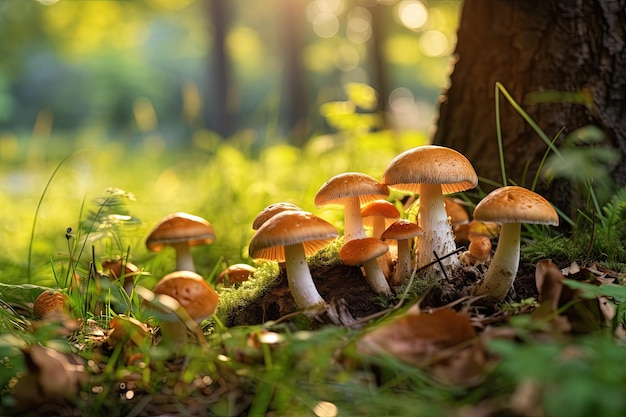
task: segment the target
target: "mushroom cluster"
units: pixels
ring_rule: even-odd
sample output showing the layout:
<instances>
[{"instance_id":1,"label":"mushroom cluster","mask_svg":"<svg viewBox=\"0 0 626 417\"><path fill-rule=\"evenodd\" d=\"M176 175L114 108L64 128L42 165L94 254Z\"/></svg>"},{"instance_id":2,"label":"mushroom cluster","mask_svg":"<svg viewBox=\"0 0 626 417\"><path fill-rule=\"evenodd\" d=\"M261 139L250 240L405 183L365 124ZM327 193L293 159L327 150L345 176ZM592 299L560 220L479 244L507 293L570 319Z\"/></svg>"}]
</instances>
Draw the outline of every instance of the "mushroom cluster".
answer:
<instances>
[{"instance_id":1,"label":"mushroom cluster","mask_svg":"<svg viewBox=\"0 0 626 417\"><path fill-rule=\"evenodd\" d=\"M498 188L482 199L476 206L471 220L466 206L447 196L477 187L477 175L467 158L451 148L427 145L405 151L393 158L382 174L380 181L364 173L348 172L336 175L321 185L312 202L315 206L340 205L343 211L343 233L326 220L292 203L280 202L269 205L258 214L252 224L253 234L247 250L251 259L277 262L283 264L290 293L297 308L314 316L328 310L329 304L318 292L307 259L336 240L340 246L338 260L348 266L358 267L373 296L391 297L408 284L417 271L440 278L454 278L462 267L486 271L468 291L495 304L505 299L517 274L522 223L558 225L558 215L548 201L532 191L516 186ZM166 215L151 231L144 243L149 250L159 252L168 246L174 248L176 259L175 270L167 274L150 290L136 286L141 269L128 262L106 260L103 265L114 279L122 279L129 296L133 290L148 304L167 313L161 320L162 337L180 338L190 330L202 337L198 324L215 313L219 295L196 270L191 248L197 245L212 244L216 238L211 222L198 216L182 212ZM215 282L235 290L247 280L254 279L255 267L247 264L234 264L222 271ZM61 310L66 309L62 295L47 293L34 305L37 316L46 315L45 309ZM469 248L459 256L461 241L467 240ZM51 307L39 307L46 296ZM410 204L412 200L418 208L414 217ZM395 190L400 197L391 200L391 190ZM497 238L497 245L494 253L491 245Z\"/></svg>"},{"instance_id":2,"label":"mushroom cluster","mask_svg":"<svg viewBox=\"0 0 626 417\"><path fill-rule=\"evenodd\" d=\"M325 182L316 193L314 203L316 207L332 204L343 206L343 233L339 258L346 265L361 267L363 276L373 293L387 297L406 284L417 269L439 277L454 277L460 269L480 265L488 268L484 279L475 285L471 292L497 302L505 297L516 274L519 255L514 249L519 243L519 222L556 224L559 218L547 201L539 202L543 198L528 190L522 197L511 199L508 186L501 190L519 211L525 212L523 199L529 199L550 212L548 217L500 217L485 209L493 197L489 195L476 209L474 219L470 219L467 209L455 199L447 196L474 188L479 183L476 173L468 159L453 149L432 145L415 147L402 153L390 162L379 181L368 175L356 172L338 174ZM291 203L275 203L263 210L255 220L253 228L256 232L250 242L249 253L252 258L284 262L290 289L297 307L303 309L327 306L326 302L317 291L307 264L307 258L333 240L338 234L327 222ZM415 221L409 221L409 210L399 201L389 200L390 189L409 194L409 199L418 199L419 204ZM469 248L459 256L460 251L457 247L462 231L468 236ZM503 233L492 261L492 240L497 237L501 223ZM312 233L307 222L315 223Z\"/></svg>"}]
</instances>

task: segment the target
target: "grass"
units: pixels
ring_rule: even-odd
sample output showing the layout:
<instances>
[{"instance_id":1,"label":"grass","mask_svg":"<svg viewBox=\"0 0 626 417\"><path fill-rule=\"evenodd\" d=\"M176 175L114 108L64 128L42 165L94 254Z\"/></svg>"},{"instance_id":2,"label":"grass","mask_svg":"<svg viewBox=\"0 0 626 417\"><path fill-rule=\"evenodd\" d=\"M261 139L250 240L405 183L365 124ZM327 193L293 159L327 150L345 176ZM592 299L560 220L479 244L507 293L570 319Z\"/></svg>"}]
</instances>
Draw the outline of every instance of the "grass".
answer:
<instances>
[{"instance_id":1,"label":"grass","mask_svg":"<svg viewBox=\"0 0 626 417\"><path fill-rule=\"evenodd\" d=\"M623 415L626 410L623 338L612 333L625 322L623 293L604 287L587 288L584 298L607 297L616 310L612 325L582 336L557 332L546 322L521 313L501 323L508 336L480 339L478 353L490 359L478 368L478 383L452 384L434 376L431 368L409 365L392 356L363 354L357 343L364 334L389 323L406 311L406 307L357 329L324 326L316 330L303 330L291 321L225 327L223 317L246 306L275 283L277 264L259 263L254 282L220 290L220 307L214 318L203 323L207 344L186 343L175 358L166 348L167 340L154 346L147 342L108 344L103 336L114 316L124 313L152 325L158 325L158 316L145 307L134 293L128 298L117 283L101 284L99 290L106 307L102 315L93 312L97 270L105 259L123 257L143 270L135 283L148 288L175 266L173 252L150 253L144 246L145 237L157 220L174 211L186 211L209 219L218 235L214 245L192 249L199 273L210 281L228 264L251 261L246 253L253 219L267 204L289 201L332 222L341 230L342 208L315 208L312 197L324 181L341 172L356 171L379 177L390 160L401 151L426 143L426 136L369 130L377 120L352 113L333 119L342 129L339 133L312 138L302 150L278 141L258 150L243 136L220 142L200 134L188 153L173 149L165 154L147 154L114 142L66 156L52 156L57 138L47 140L49 159L24 149L0 153L0 176L7 184L20 183L0 190L0 228L8 238L0 254L0 378L3 393L0 410L8 412L21 399L10 395L28 369L33 373L33 348L45 346L60 352L79 354L88 371L90 381L55 413L76 411L83 415L240 415L296 415L301 416L418 415L447 416L476 413L532 416L545 410L546 415ZM620 192L606 202L592 195L573 222L572 236L548 233L546 228L526 228L523 247L523 260L534 263L549 257L563 265L573 261L597 261L620 272L626 258L621 242L625 230L622 213L626 196ZM69 291L78 322L42 322L33 329L30 304L45 286ZM339 246L335 245L311 258L311 264L332 266ZM526 312L538 305L537 300L524 300L511 310ZM83 290L68 290L75 272L82 280ZM500 85L506 99L527 117ZM406 289L411 302L421 293ZM546 152L546 167L553 155ZM582 192L590 183L581 181Z\"/></svg>"}]
</instances>

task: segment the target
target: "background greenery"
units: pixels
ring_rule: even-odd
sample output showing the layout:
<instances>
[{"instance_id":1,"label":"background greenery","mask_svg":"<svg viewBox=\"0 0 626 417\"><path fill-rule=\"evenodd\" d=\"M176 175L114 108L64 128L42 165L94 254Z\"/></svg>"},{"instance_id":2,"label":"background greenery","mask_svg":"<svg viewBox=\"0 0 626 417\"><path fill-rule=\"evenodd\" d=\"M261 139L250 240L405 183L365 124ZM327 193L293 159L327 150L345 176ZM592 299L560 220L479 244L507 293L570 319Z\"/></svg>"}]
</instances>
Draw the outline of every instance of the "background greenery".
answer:
<instances>
[{"instance_id":1,"label":"background greenery","mask_svg":"<svg viewBox=\"0 0 626 417\"><path fill-rule=\"evenodd\" d=\"M90 262L92 245L96 245L96 261L130 252L131 260L159 275L170 269L171 255L166 253L156 259L143 248L143 240L153 224L172 211L186 211L205 217L214 224L218 239L213 247L198 249L200 270L208 274L217 262L232 263L244 260L253 217L267 204L287 200L313 211L312 196L325 180L343 171L361 171L377 177L396 153L427 141L427 129L432 123L437 93L446 83L449 54L453 49L458 3L442 1L425 4L415 1L356 2L337 0L298 2L303 11L301 61L308 102L308 139L299 146L291 145L290 127L282 112L284 50L280 32L285 4L279 0L257 2L227 1L229 22L225 42L230 71L228 104L213 102L215 41L207 1L63 1L7 0L0 4L0 198L0 230L10 241L0 255L1 282L51 285L69 261L66 228L77 230L109 186L134 194L135 200L124 199L134 222L117 220L115 227L123 238L113 244L106 233L93 234L82 253L82 264ZM225 139L216 133L210 116L216 105L226 105L236 119L236 131ZM375 92L359 84L374 84L374 57L381 60L389 86L381 108ZM371 20L374 9L382 18L382 56L372 55ZM420 12L403 16L401 11L409 5ZM414 23L405 16L424 18ZM322 216L335 216L331 213L315 211Z\"/></svg>"}]
</instances>

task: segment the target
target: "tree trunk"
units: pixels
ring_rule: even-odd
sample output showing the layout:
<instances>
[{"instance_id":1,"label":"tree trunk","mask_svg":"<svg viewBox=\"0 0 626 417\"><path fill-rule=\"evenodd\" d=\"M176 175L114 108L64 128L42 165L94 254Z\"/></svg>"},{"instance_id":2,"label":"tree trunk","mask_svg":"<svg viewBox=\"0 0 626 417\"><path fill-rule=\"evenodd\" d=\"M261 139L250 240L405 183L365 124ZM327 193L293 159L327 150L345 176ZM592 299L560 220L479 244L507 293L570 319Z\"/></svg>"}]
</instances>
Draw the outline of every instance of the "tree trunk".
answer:
<instances>
[{"instance_id":1,"label":"tree trunk","mask_svg":"<svg viewBox=\"0 0 626 417\"><path fill-rule=\"evenodd\" d=\"M281 107L291 138L291 143L297 146L303 146L308 132L308 127L305 122L308 111L308 103L303 76L305 72L301 58L303 46L302 37L302 28L304 24L301 20L305 13L305 3L300 0L283 0L282 6L283 12L282 27L283 25L283 36L281 41L284 42L284 73L283 92L284 103Z\"/></svg>"},{"instance_id":2,"label":"tree trunk","mask_svg":"<svg viewBox=\"0 0 626 417\"><path fill-rule=\"evenodd\" d=\"M437 131L432 142L456 149L468 157L480 177L502 183L498 153L494 99L496 82L500 82L512 96L531 116L551 139L563 128L565 134L583 126L596 125L604 130L607 142L621 155L626 155L626 0L465 0L458 32L457 57L450 87L442 99ZM500 117L507 177L520 185L529 187L547 146L501 96ZM621 163L610 169L617 185L626 186L626 164ZM556 94L556 99L544 103L531 102L529 94L551 91L570 95ZM554 202L559 200L557 187L553 184L543 190ZM490 188L484 181L481 185L487 192Z\"/></svg>"},{"instance_id":3,"label":"tree trunk","mask_svg":"<svg viewBox=\"0 0 626 417\"><path fill-rule=\"evenodd\" d=\"M230 84L228 62L228 57L226 51L226 37L230 18L229 11L229 6L227 0L210 0L207 4L207 9L212 26L213 32L213 52L211 58L211 65L213 68L213 73L209 81L209 89L204 96L208 98L208 104L204 107L208 113L206 117L208 128L214 130L224 138L229 137L232 133L232 115L229 109L229 88Z\"/></svg>"}]
</instances>

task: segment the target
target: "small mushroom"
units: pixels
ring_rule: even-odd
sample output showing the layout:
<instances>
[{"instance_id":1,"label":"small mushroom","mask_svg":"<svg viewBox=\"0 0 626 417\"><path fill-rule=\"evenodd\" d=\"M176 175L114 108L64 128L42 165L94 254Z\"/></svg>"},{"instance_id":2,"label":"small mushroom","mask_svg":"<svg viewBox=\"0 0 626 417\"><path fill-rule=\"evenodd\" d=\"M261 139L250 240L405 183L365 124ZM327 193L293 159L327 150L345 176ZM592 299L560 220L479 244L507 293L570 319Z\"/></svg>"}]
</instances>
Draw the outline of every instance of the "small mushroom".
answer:
<instances>
[{"instance_id":1,"label":"small mushroom","mask_svg":"<svg viewBox=\"0 0 626 417\"><path fill-rule=\"evenodd\" d=\"M362 205L375 200L387 197L389 194L389 188L370 176L362 173L354 172L348 172L334 176L321 186L315 196L314 202L317 207L328 204L338 204L344 206L344 243L352 240L366 237L365 231L363 225L360 209Z\"/></svg>"},{"instance_id":2,"label":"small mushroom","mask_svg":"<svg viewBox=\"0 0 626 417\"><path fill-rule=\"evenodd\" d=\"M361 208L361 216L363 220L363 225L372 228L372 232L371 236L380 239L382 234L390 225L401 217L401 214L394 204L386 200L379 200L381 199L370 202Z\"/></svg>"},{"instance_id":3,"label":"small mushroom","mask_svg":"<svg viewBox=\"0 0 626 417\"><path fill-rule=\"evenodd\" d=\"M176 269L195 272L195 265L191 254L190 247L197 245L214 243L215 235L212 225L206 220L201 217L182 212L178 212L169 215L162 219L154 228L151 232L146 241L146 245L149 250L156 252L160 251L166 246L172 246L176 252Z\"/></svg>"},{"instance_id":4,"label":"small mushroom","mask_svg":"<svg viewBox=\"0 0 626 417\"><path fill-rule=\"evenodd\" d=\"M491 252L492 246L491 241L488 237L484 236L476 236L470 240L470 243L467 251L463 252L460 256L460 259L463 264L470 266L472 266L485 263L488 259Z\"/></svg>"},{"instance_id":5,"label":"small mushroom","mask_svg":"<svg viewBox=\"0 0 626 417\"><path fill-rule=\"evenodd\" d=\"M381 182L391 188L419 194L420 202L418 217L418 221L424 231L424 235L418 242L418 266L429 264L435 259L435 252L439 257L453 253L456 249L451 227L445 208L443 195L467 190L475 187L478 183L478 177L470 162L461 153L449 148L432 145L427 145L414 148L401 153L390 162L383 174ZM441 260L444 266L453 270L459 267L458 255L453 255Z\"/></svg>"},{"instance_id":6,"label":"small mushroom","mask_svg":"<svg viewBox=\"0 0 626 417\"><path fill-rule=\"evenodd\" d=\"M175 352L187 341L187 331L191 330L195 335L199 343L206 344L206 341L198 324L211 315L216 311L219 299L218 295L202 276L192 271L181 270L166 274L154 287L152 292L140 286L137 287L138 293L148 305L162 313L160 326L162 341Z\"/></svg>"},{"instance_id":7,"label":"small mushroom","mask_svg":"<svg viewBox=\"0 0 626 417\"><path fill-rule=\"evenodd\" d=\"M382 234L392 223L400 218L400 213L396 206L389 201L380 199L366 204L361 210L361 215L364 227L371 227L371 237L380 238ZM393 259L397 254L397 246L388 244L389 250L384 256L377 258L384 275L389 278L391 274L391 268L393 264Z\"/></svg>"},{"instance_id":8,"label":"small mushroom","mask_svg":"<svg viewBox=\"0 0 626 417\"><path fill-rule=\"evenodd\" d=\"M117 260L105 260L102 264L102 268L109 271L112 278L117 280L118 279L123 278L123 288L129 296L132 292L136 277L141 274L139 267L129 262L125 262L120 259Z\"/></svg>"},{"instance_id":9,"label":"small mushroom","mask_svg":"<svg viewBox=\"0 0 626 417\"><path fill-rule=\"evenodd\" d=\"M107 341L111 346L115 346L121 343L126 348L131 348L144 345L150 340L150 333L146 324L132 317L121 315L111 318L109 325L109 331L107 337Z\"/></svg>"},{"instance_id":10,"label":"small mushroom","mask_svg":"<svg viewBox=\"0 0 626 417\"><path fill-rule=\"evenodd\" d=\"M392 282L395 286L402 285L411 276L413 267L411 256L413 239L424 234L423 230L417 223L404 219L400 219L389 226L381 236L382 240L396 240L398 248L398 256Z\"/></svg>"},{"instance_id":11,"label":"small mushroom","mask_svg":"<svg viewBox=\"0 0 626 417\"><path fill-rule=\"evenodd\" d=\"M51 314L66 314L69 307L69 300L67 295L59 291L49 289L44 291L34 300L33 307L33 312L36 317L43 318Z\"/></svg>"},{"instance_id":12,"label":"small mushroom","mask_svg":"<svg viewBox=\"0 0 626 417\"><path fill-rule=\"evenodd\" d=\"M388 247L384 242L379 239L371 237L366 237L359 239L354 239L343 244L339 252L340 258L344 264L351 266L357 266L362 265L365 272L365 277L370 287L375 293L386 296L391 296L392 294L390 287L376 259L383 255L388 251Z\"/></svg>"},{"instance_id":13,"label":"small mushroom","mask_svg":"<svg viewBox=\"0 0 626 417\"><path fill-rule=\"evenodd\" d=\"M471 291L473 295L485 295L488 301L496 303L503 300L512 286L518 270L520 255L521 224L525 223L549 225L558 225L558 214L549 202L542 196L519 186L509 186L499 188L491 192L478 203L474 211L474 218L480 221L502 223L499 238L495 253L485 276L482 281L474 285Z\"/></svg>"},{"instance_id":14,"label":"small mushroom","mask_svg":"<svg viewBox=\"0 0 626 417\"><path fill-rule=\"evenodd\" d=\"M256 268L248 264L242 263L238 263L229 266L220 273L216 279L215 283L224 285L229 286L236 283L241 283L249 279L252 274L256 271Z\"/></svg>"},{"instance_id":15,"label":"small mushroom","mask_svg":"<svg viewBox=\"0 0 626 417\"><path fill-rule=\"evenodd\" d=\"M338 236L338 232L331 224L309 212L294 210L280 212L269 219L256 231L249 244L249 255L256 259L272 260L285 263L288 285L297 307L301 309L318 309L326 307L326 303L317 290L307 263L306 258L326 246Z\"/></svg>"},{"instance_id":16,"label":"small mushroom","mask_svg":"<svg viewBox=\"0 0 626 417\"><path fill-rule=\"evenodd\" d=\"M194 272L186 270L180 270L168 274L155 284L153 291L156 294L164 294L176 299L187 312L192 319L199 323L214 313L217 307L219 297L209 283L204 280L202 276Z\"/></svg>"}]
</instances>

